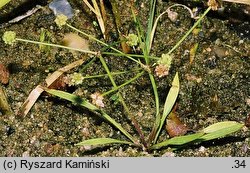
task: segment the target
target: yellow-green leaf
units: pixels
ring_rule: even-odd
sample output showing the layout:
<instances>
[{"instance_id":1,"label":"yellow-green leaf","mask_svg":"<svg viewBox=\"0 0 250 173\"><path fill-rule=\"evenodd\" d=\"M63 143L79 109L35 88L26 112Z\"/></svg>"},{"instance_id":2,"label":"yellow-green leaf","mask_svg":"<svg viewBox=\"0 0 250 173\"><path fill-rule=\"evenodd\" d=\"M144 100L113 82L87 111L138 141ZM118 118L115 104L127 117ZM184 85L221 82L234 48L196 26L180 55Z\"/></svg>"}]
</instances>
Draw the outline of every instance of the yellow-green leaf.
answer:
<instances>
[{"instance_id":1,"label":"yellow-green leaf","mask_svg":"<svg viewBox=\"0 0 250 173\"><path fill-rule=\"evenodd\" d=\"M129 144L133 145L133 143L126 141L119 140L111 138L95 138L97 139L93 139L85 140L79 143L75 144L75 146L87 146L94 145L92 146L100 145L115 144L115 143L118 144Z\"/></svg>"},{"instance_id":2,"label":"yellow-green leaf","mask_svg":"<svg viewBox=\"0 0 250 173\"><path fill-rule=\"evenodd\" d=\"M202 130L205 134L206 133L205 135L201 137L201 140L204 141L210 140L226 136L227 135L237 131L241 129L244 125L244 124L233 121L224 121L226 122L221 122L213 124Z\"/></svg>"},{"instance_id":3,"label":"yellow-green leaf","mask_svg":"<svg viewBox=\"0 0 250 173\"><path fill-rule=\"evenodd\" d=\"M204 133L202 132L198 132L200 133L197 133L189 135L175 137L162 142L154 145L150 148L153 149L157 149L168 146L169 145L182 145L193 141L197 139L198 139L204 135Z\"/></svg>"},{"instance_id":4,"label":"yellow-green leaf","mask_svg":"<svg viewBox=\"0 0 250 173\"><path fill-rule=\"evenodd\" d=\"M180 87L179 79L178 74L178 72L177 72L174 78L172 83L172 87L170 89L165 102L164 107L163 113L158 130L157 129L157 133L155 137L154 142L155 143L159 135L164 123L165 123L166 117L168 116L172 109L178 96L179 91Z\"/></svg>"},{"instance_id":5,"label":"yellow-green leaf","mask_svg":"<svg viewBox=\"0 0 250 173\"><path fill-rule=\"evenodd\" d=\"M11 1L9 0L0 0L0 9L5 5Z\"/></svg>"},{"instance_id":6,"label":"yellow-green leaf","mask_svg":"<svg viewBox=\"0 0 250 173\"><path fill-rule=\"evenodd\" d=\"M57 96L61 98L72 102L72 103L80 105L94 112L96 112L100 113L102 117L106 119L107 121L113 125L118 129L127 137L133 142L135 143L135 141L131 135L117 122L111 117L102 110L97 107L91 103L86 99L80 98L80 97L70 93L58 90L50 89L45 89L45 91L53 95Z\"/></svg>"},{"instance_id":7,"label":"yellow-green leaf","mask_svg":"<svg viewBox=\"0 0 250 173\"><path fill-rule=\"evenodd\" d=\"M226 121L222 122L219 122L211 125L207 127L202 130L205 133L211 133L221 130L225 129L234 128L240 126L242 126L242 124L235 121Z\"/></svg>"}]
</instances>

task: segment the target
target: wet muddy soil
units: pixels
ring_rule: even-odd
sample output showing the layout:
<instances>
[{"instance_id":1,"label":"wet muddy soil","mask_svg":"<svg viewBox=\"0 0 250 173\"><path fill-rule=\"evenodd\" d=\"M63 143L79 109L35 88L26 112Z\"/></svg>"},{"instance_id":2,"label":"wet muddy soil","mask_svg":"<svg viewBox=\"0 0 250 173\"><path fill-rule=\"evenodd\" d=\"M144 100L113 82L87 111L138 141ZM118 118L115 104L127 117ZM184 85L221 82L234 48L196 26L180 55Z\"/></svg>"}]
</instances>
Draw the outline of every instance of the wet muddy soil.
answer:
<instances>
[{"instance_id":1,"label":"wet muddy soil","mask_svg":"<svg viewBox=\"0 0 250 173\"><path fill-rule=\"evenodd\" d=\"M18 42L11 46L7 45L1 39L0 44L0 62L9 69L9 83L0 85L6 94L11 113L0 110L0 156L250 156L250 132L246 126L241 130L224 138L197 144L186 145L173 151L170 147L149 153L133 147L124 145L116 145L101 147L76 147L75 144L86 139L101 137L110 137L118 139L126 139L123 135L102 119L85 109L65 101L46 94L41 95L31 110L24 118L17 115L18 110L29 94L38 84L43 83L46 77L56 70L87 55L56 48L41 49L38 45L29 44ZM250 9L245 6L226 3L225 7L228 11L222 13L210 12L201 23L198 30L189 35L179 48L173 52L173 62L167 77L161 78L156 77L160 100L160 106L163 107L166 96L174 76L177 71L180 77L180 91L178 99L176 112L183 123L193 131L197 131L214 123L228 120L244 123L250 113L250 59L249 18L245 17L242 21L228 16L231 8ZM42 29L50 33L49 40L53 43L60 43L65 33L73 32L68 28L58 28L54 22L54 15L47 5L50 1L41 1L44 7L28 17L16 23L5 25L0 29L0 35L9 30L16 32L18 38L22 38L39 41ZM148 136L155 120L155 103L151 83L146 74L134 82L124 87L120 91L131 111L139 122L146 137ZM159 22L155 36L151 54L159 57L171 49L195 22L190 16L186 9L178 7L172 10L178 13L178 20L172 21L165 15ZM102 40L102 35L96 23L95 17L88 8L79 1L69 0L76 14L69 22L73 26ZM91 94L98 91L103 93L113 88L107 76L100 78L87 79L80 85L65 89L88 99ZM109 95L104 100L106 112L110 115L135 137L137 135L120 104ZM128 1L119 1L118 9L121 13L122 29L123 35L136 32ZM124 71L139 67L135 63L123 57L104 56L106 62L112 71ZM120 49L119 44L114 44L118 39L119 35L116 31L110 4L106 4L108 23L108 43ZM2 25L12 18L6 16L15 16L15 9L21 9L20 5L26 0L20 0L11 3L0 10L0 21ZM81 72L85 76L106 73L97 58L86 70L83 65L76 68L67 73ZM142 26L146 30L149 8L148 0L136 0L135 4ZM156 16L177 2L158 1L156 11ZM135 75L135 73L115 76L117 84L121 84ZM90 50L98 51L103 47L90 40ZM199 3L197 14L202 14L206 7ZM192 49L195 44L199 44L194 56L190 56ZM159 140L166 139L167 135L164 129ZM23 5L28 9L34 6ZM189 8L194 9L194 4Z\"/></svg>"}]
</instances>

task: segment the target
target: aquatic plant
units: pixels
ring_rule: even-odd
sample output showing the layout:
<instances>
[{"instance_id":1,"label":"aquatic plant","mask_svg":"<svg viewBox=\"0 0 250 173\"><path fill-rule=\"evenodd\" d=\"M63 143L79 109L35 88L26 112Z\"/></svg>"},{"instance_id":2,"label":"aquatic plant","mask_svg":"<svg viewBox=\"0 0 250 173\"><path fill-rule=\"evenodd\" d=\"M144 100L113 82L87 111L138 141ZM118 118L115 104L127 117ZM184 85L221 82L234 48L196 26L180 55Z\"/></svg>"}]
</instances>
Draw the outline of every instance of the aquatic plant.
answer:
<instances>
[{"instance_id":1,"label":"aquatic plant","mask_svg":"<svg viewBox=\"0 0 250 173\"><path fill-rule=\"evenodd\" d=\"M146 35L141 28L139 20L132 9L134 21L137 25L137 33L129 36L127 39L131 46L135 46L139 45L144 55L131 54L127 54L108 44L68 24L65 19L68 19L63 15L58 15L56 21L59 27L67 27L79 33L100 44L105 48L112 50L114 52L96 51L84 50L56 44L40 42L13 37L13 33L8 32L4 34L4 41L8 44L12 44L16 41L26 42L38 44L58 47L90 54L99 59L106 72L105 76L108 76L113 87L113 88L105 93L96 92L90 96L92 98L92 102L86 99L70 93L53 89L49 89L45 87L40 88L53 95L69 101L75 104L82 106L95 113L99 116L103 118L121 132L128 140L113 139L111 138L100 138L85 140L75 145L78 146L100 145L113 144L129 144L149 151L172 145L183 145L192 142L201 142L223 137L239 130L245 125L234 121L219 122L202 129L195 133L171 138L164 141L159 141L158 139L168 116L172 111L178 96L180 88L180 83L178 73L178 71L174 76L170 90L169 90L161 113L160 104L156 81L151 69L154 63L158 64L155 71L157 76L162 77L167 75L172 63L172 55L175 49L180 46L180 45L211 9L211 7L209 7L186 34L177 42L175 46L166 53L161 55L161 57L152 57L150 53L157 21L154 20L156 0L150 0L150 12ZM145 137L140 124L135 117L130 111L123 97L119 91L121 88L131 83L142 76L143 74L147 74L152 86L155 99L155 122L151 132L148 138ZM126 81L122 85L117 85L114 79L114 75L110 70L103 56L106 55L110 55L124 57L139 65L139 69L136 75L132 78ZM123 107L127 116L131 122L131 126L135 127L139 140L131 134L120 124L113 118L105 112L105 105L103 101L104 96L112 93L116 93L118 100ZM84 77L75 72L71 78L76 85L82 83ZM10 35L10 38L6 37Z\"/></svg>"}]
</instances>

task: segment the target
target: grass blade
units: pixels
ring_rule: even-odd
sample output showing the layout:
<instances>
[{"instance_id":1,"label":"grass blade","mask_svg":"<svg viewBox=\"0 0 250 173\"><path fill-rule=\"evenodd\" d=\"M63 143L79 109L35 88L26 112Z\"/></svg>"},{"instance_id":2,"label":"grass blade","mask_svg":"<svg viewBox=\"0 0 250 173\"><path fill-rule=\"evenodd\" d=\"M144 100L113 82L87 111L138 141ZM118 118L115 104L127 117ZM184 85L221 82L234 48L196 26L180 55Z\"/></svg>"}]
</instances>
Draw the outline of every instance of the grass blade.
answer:
<instances>
[{"instance_id":1,"label":"grass blade","mask_svg":"<svg viewBox=\"0 0 250 173\"><path fill-rule=\"evenodd\" d=\"M9 0L1 0L0 3L0 9L5 5L11 1Z\"/></svg>"},{"instance_id":2,"label":"grass blade","mask_svg":"<svg viewBox=\"0 0 250 173\"><path fill-rule=\"evenodd\" d=\"M94 145L92 146L100 145L115 144L126 144L133 145L133 143L126 141L119 140L111 138L95 138L97 139L93 139L85 140L79 143L75 144L75 146L85 146Z\"/></svg>"},{"instance_id":3,"label":"grass blade","mask_svg":"<svg viewBox=\"0 0 250 173\"><path fill-rule=\"evenodd\" d=\"M175 45L176 46L172 47L173 48L169 51L168 52L167 54L172 54L173 51L180 46L180 45L188 36L200 23L206 15L211 9L211 7L208 7L207 9L202 15L195 23L186 33Z\"/></svg>"},{"instance_id":4,"label":"grass blade","mask_svg":"<svg viewBox=\"0 0 250 173\"><path fill-rule=\"evenodd\" d=\"M51 89L46 89L45 91L51 94L59 97L66 100L71 101L71 102L82 106L94 112L99 112L102 116L105 119L110 123L116 127L118 129L128 138L134 143L136 143L132 136L118 123L112 118L102 110L97 107L89 102L88 101L88 100L81 98L80 97L73 94L62 91Z\"/></svg>"},{"instance_id":5,"label":"grass blade","mask_svg":"<svg viewBox=\"0 0 250 173\"><path fill-rule=\"evenodd\" d=\"M241 129L244 125L244 124L233 121L224 121L226 122L221 122L213 124L202 130L206 134L200 138L202 141L206 141L218 138L223 137L227 135L237 131Z\"/></svg>"},{"instance_id":6,"label":"grass blade","mask_svg":"<svg viewBox=\"0 0 250 173\"><path fill-rule=\"evenodd\" d=\"M148 55L150 51L150 47L151 35L153 25L155 13L156 0L151 0L150 5L150 13L149 17L147 30L146 37L146 49ZM149 61L148 59L145 60Z\"/></svg>"},{"instance_id":7,"label":"grass blade","mask_svg":"<svg viewBox=\"0 0 250 173\"><path fill-rule=\"evenodd\" d=\"M177 72L172 83L172 87L170 89L165 102L163 113L163 115L161 119L159 129L158 127L157 133L154 139L154 143L156 143L156 141L159 135L164 123L165 123L166 117L168 116L172 109L175 103L179 92L180 86L178 74Z\"/></svg>"},{"instance_id":8,"label":"grass blade","mask_svg":"<svg viewBox=\"0 0 250 173\"><path fill-rule=\"evenodd\" d=\"M154 145L149 149L159 149L163 147L165 147L169 145L182 145L193 141L196 140L204 135L204 133L203 132L197 133L189 135L175 137L162 142Z\"/></svg>"},{"instance_id":9,"label":"grass blade","mask_svg":"<svg viewBox=\"0 0 250 173\"><path fill-rule=\"evenodd\" d=\"M226 136L227 135L237 131L241 129L244 125L244 124L233 121L224 121L226 122L221 122L211 125L204 129L200 132L194 134L182 136L175 137L162 142L154 145L149 149L159 149L163 147L165 147L169 145L181 145L186 144L190 142L195 141L199 142L211 140Z\"/></svg>"},{"instance_id":10,"label":"grass blade","mask_svg":"<svg viewBox=\"0 0 250 173\"><path fill-rule=\"evenodd\" d=\"M96 16L101 30L104 37L105 39L105 26L101 13L98 5L96 1L97 0L92 0L92 3L96 12L97 12Z\"/></svg>"},{"instance_id":11,"label":"grass blade","mask_svg":"<svg viewBox=\"0 0 250 173\"><path fill-rule=\"evenodd\" d=\"M167 8L167 10L166 10L159 15L156 19L153 26L150 37L150 48L151 48L153 41L153 40L155 33L157 25L157 24L160 18L165 14L169 12L171 8L178 6L180 6L186 9L190 12L191 16L191 18L194 18L194 16L192 12L187 6L180 4L175 4Z\"/></svg>"}]
</instances>

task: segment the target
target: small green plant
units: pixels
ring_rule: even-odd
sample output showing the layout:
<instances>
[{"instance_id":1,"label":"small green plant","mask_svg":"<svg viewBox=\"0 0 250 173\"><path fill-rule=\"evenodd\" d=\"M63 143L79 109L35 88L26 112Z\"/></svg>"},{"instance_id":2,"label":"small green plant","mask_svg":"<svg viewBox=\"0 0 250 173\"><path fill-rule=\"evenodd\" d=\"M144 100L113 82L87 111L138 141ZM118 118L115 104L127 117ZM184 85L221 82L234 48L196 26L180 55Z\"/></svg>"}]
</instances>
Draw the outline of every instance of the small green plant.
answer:
<instances>
[{"instance_id":1,"label":"small green plant","mask_svg":"<svg viewBox=\"0 0 250 173\"><path fill-rule=\"evenodd\" d=\"M53 95L69 101L73 103L84 107L102 117L120 131L128 140L121 140L110 138L100 138L85 140L75 145L78 146L100 145L113 144L126 144L135 146L149 151L172 145L178 146L193 142L199 142L206 141L226 136L241 129L245 125L234 121L219 122L209 126L193 134L175 137L159 142L158 139L166 120L167 116L171 113L172 109L176 102L180 88L180 84L178 72L174 76L170 90L168 92L163 109L163 112L160 111L160 103L155 78L151 70L152 64L158 64L159 68L156 73L160 77L166 76L171 65L173 52L185 39L200 22L210 10L210 6L193 26L180 40L174 47L165 54L160 57L151 57L150 52L154 33L156 25L154 25L154 17L156 2L156 0L150 0L150 13L147 31L145 37L141 26L139 20L132 9L134 20L137 25L137 35L133 34L128 36L128 42L132 47L137 45L142 49L143 55L133 54L127 54L108 44L82 31L81 31L67 23L65 17L61 15L56 19L56 23L61 27L67 27L99 43L103 46L113 51L113 52L82 50L56 44L33 41L25 39L17 38L13 32L6 32L3 37L4 42L11 45L16 41L28 42L42 45L53 46L78 51L93 55L99 59L107 74L103 74L108 76L113 86L113 88L105 93L97 92L90 96L93 100L92 103L86 99L82 98L70 93L52 89L44 88L45 91ZM143 74L147 74L150 80L153 89L155 100L155 115L156 119L151 132L148 138L145 137L140 124L130 111L124 99L119 91L121 88L131 83L143 75ZM113 76L125 73L127 72L119 72L115 73L110 71L104 59L105 55L110 55L124 57L138 64L137 74L132 78L126 81L122 85L117 85ZM102 101L103 97L109 94L115 94L115 99L119 101L123 107L127 115L138 134L139 140L122 127L116 120L106 113L104 109L105 105ZM72 81L71 82L72 85L77 85L83 82L88 77L85 77L78 73L74 73L71 77ZM90 76L88 78L97 77L99 76Z\"/></svg>"}]
</instances>

